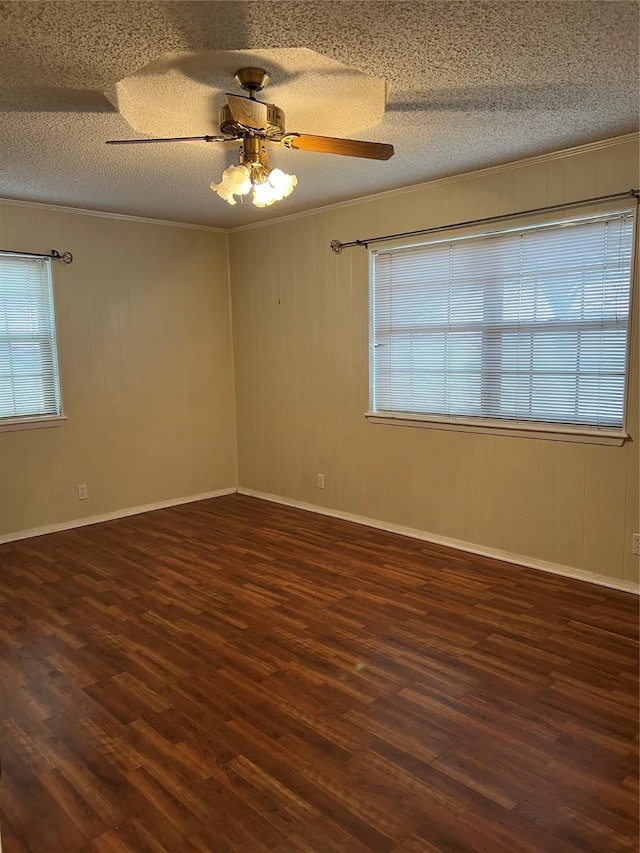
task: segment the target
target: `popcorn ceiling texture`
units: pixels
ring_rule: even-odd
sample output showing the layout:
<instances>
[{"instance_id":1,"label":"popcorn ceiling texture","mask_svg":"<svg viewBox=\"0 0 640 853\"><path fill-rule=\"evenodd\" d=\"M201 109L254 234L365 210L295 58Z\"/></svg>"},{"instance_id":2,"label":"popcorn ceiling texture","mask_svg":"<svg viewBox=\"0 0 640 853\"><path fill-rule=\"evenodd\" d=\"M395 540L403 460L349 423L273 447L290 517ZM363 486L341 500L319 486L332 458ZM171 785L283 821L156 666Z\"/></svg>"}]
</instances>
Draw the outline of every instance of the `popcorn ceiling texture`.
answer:
<instances>
[{"instance_id":1,"label":"popcorn ceiling texture","mask_svg":"<svg viewBox=\"0 0 640 853\"><path fill-rule=\"evenodd\" d=\"M0 2L0 196L224 227L263 220L350 198L638 130L638 3L613 0L575 2L506 0L502 2L348 2L126 2ZM208 187L237 156L235 143L105 147L104 140L138 136L105 95L119 82L167 54L202 54L212 51L241 51L244 64L266 65L273 81L260 97L285 109L288 129L362 138L395 144L396 156L384 163L270 148L271 164L298 175L299 185L289 198L264 211L247 204L229 208ZM333 62L387 83L387 105L382 121L374 105L353 106L353 98L340 91L340 76ZM169 96L166 126L158 114L153 120L154 133L172 135L178 132ZM210 93L214 114L221 106L221 90L238 91L232 77L227 84L217 77ZM158 113L164 81L157 77L145 111ZM200 87L201 101L192 105L192 118L201 115L207 87ZM204 58L203 80L219 73ZM305 66L303 49L322 55ZM281 51L271 66L260 52ZM365 130L335 131L350 122Z\"/></svg>"}]
</instances>

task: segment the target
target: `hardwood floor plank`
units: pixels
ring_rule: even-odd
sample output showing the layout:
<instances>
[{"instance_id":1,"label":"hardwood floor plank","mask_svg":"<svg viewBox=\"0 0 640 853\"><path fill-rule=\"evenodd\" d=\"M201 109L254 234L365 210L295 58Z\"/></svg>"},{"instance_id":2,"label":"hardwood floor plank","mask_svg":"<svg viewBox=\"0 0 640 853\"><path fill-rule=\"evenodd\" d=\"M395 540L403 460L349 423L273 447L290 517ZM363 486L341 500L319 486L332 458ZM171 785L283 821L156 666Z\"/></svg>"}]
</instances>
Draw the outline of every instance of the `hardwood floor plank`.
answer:
<instances>
[{"instance_id":1,"label":"hardwood floor plank","mask_svg":"<svg viewBox=\"0 0 640 853\"><path fill-rule=\"evenodd\" d=\"M638 848L638 599L631 595L237 495L232 495L0 546L0 820L5 853L163 853L386 851L440 853L629 853Z\"/></svg>"}]
</instances>

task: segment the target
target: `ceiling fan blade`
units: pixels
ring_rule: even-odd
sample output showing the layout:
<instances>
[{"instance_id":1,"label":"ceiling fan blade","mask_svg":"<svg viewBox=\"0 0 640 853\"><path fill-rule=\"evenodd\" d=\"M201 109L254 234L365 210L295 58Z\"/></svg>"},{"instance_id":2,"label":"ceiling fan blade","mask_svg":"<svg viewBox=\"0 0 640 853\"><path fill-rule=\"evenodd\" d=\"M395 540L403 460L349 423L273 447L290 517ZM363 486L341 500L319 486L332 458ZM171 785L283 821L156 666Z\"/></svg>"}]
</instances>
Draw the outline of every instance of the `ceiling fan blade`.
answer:
<instances>
[{"instance_id":1,"label":"ceiling fan blade","mask_svg":"<svg viewBox=\"0 0 640 853\"><path fill-rule=\"evenodd\" d=\"M172 138L148 138L138 139L116 140L108 140L105 144L136 144L155 143L172 142L195 141L215 142L234 141L233 137L221 136L214 136L206 135L204 136L178 137Z\"/></svg>"},{"instance_id":2,"label":"ceiling fan blade","mask_svg":"<svg viewBox=\"0 0 640 853\"><path fill-rule=\"evenodd\" d=\"M267 126L267 105L261 102L247 97L230 94L226 93L226 97L233 119L242 127L254 130L265 130Z\"/></svg>"},{"instance_id":3,"label":"ceiling fan blade","mask_svg":"<svg viewBox=\"0 0 640 853\"><path fill-rule=\"evenodd\" d=\"M387 160L394 155L394 147L390 144L346 139L295 133L287 133L280 140L281 144L290 149L357 157L380 160Z\"/></svg>"}]
</instances>

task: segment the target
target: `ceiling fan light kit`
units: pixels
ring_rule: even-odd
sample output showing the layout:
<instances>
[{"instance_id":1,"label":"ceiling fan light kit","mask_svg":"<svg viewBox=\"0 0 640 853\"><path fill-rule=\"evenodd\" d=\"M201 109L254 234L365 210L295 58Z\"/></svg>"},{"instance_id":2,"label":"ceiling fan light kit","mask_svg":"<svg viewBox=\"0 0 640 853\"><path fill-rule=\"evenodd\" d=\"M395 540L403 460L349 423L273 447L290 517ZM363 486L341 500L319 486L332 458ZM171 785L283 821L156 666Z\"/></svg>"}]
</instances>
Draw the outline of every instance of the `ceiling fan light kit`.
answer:
<instances>
[{"instance_id":1,"label":"ceiling fan light kit","mask_svg":"<svg viewBox=\"0 0 640 853\"><path fill-rule=\"evenodd\" d=\"M220 136L183 137L128 140L110 140L107 144L115 144L193 141L219 142L240 141L239 163L224 170L220 183L211 183L211 189L230 205L236 205L236 195L242 200L250 194L252 203L258 207L266 207L289 196L297 184L297 178L269 165L265 143L274 143L290 149L387 161L394 153L393 146L388 144L296 133L285 133L285 113L274 104L269 104L256 100L255 95L267 85L269 77L264 68L246 67L236 71L235 79L244 90L249 92L249 97L227 94L227 103L220 112Z\"/></svg>"},{"instance_id":2,"label":"ceiling fan light kit","mask_svg":"<svg viewBox=\"0 0 640 853\"><path fill-rule=\"evenodd\" d=\"M222 180L218 185L214 182L210 185L212 190L231 205L236 205L236 194L242 199L251 192L253 204L258 207L265 207L290 195L297 183L297 176L284 173L279 169L270 167L266 151L259 136L246 136L240 151L240 164L230 166L223 172Z\"/></svg>"},{"instance_id":3,"label":"ceiling fan light kit","mask_svg":"<svg viewBox=\"0 0 640 853\"><path fill-rule=\"evenodd\" d=\"M210 186L220 197L231 205L236 205L236 195L242 198L252 192L252 201L255 206L260 207L268 206L290 195L297 183L297 177L283 172L277 168L272 169L262 181L254 180L252 173L247 166L241 164L228 167L223 173L222 180L219 184L212 182Z\"/></svg>"}]
</instances>

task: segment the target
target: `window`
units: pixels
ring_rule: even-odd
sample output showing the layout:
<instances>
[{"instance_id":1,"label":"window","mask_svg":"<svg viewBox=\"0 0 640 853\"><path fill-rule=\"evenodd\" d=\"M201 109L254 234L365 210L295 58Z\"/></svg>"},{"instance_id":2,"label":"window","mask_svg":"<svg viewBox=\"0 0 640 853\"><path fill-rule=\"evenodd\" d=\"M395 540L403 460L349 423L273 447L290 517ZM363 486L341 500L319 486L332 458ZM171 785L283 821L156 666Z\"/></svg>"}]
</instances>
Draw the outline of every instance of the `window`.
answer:
<instances>
[{"instance_id":1,"label":"window","mask_svg":"<svg viewBox=\"0 0 640 853\"><path fill-rule=\"evenodd\" d=\"M61 417L61 408L50 262L47 258L28 258L24 256L0 256L0 426L25 420Z\"/></svg>"},{"instance_id":2,"label":"window","mask_svg":"<svg viewBox=\"0 0 640 853\"><path fill-rule=\"evenodd\" d=\"M623 433L624 422L634 212L621 211L442 241L372 253L372 357L371 362L372 416L455 421L548 429L564 424L577 431Z\"/></svg>"}]
</instances>

